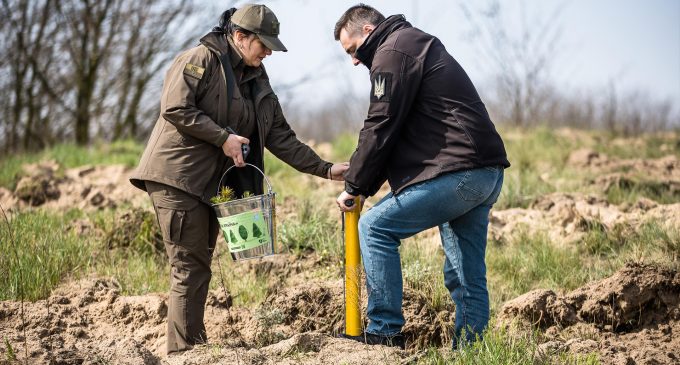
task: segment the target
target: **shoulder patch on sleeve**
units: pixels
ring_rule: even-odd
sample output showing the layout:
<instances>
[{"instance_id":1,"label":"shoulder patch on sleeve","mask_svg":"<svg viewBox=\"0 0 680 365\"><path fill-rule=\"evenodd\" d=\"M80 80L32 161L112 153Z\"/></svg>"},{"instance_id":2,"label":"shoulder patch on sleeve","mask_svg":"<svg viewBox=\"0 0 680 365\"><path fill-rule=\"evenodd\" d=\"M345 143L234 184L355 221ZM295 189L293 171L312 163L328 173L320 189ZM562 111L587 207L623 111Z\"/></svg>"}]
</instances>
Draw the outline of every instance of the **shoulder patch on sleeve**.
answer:
<instances>
[{"instance_id":1,"label":"shoulder patch on sleeve","mask_svg":"<svg viewBox=\"0 0 680 365\"><path fill-rule=\"evenodd\" d=\"M189 76L200 80L202 77L204 73L205 69L202 67L197 66L189 63L188 62L185 66L183 73Z\"/></svg>"},{"instance_id":2,"label":"shoulder patch on sleeve","mask_svg":"<svg viewBox=\"0 0 680 365\"><path fill-rule=\"evenodd\" d=\"M391 97L392 77L392 73L388 72L375 72L371 77L371 102L389 102Z\"/></svg>"}]
</instances>

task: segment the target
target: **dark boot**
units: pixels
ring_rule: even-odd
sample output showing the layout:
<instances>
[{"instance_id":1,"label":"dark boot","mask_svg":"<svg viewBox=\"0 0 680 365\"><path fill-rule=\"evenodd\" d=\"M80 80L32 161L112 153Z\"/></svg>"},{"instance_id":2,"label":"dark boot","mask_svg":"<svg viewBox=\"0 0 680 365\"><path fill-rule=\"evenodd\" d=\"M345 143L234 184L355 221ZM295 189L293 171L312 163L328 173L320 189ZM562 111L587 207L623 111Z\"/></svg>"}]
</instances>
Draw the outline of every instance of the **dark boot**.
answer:
<instances>
[{"instance_id":1,"label":"dark boot","mask_svg":"<svg viewBox=\"0 0 680 365\"><path fill-rule=\"evenodd\" d=\"M356 336L352 336L344 334L340 334L339 337L353 340L367 344L372 345L382 345L401 348L403 351L405 348L405 338L402 333L398 333L394 335L390 336L385 336L368 333L363 333L362 335Z\"/></svg>"}]
</instances>

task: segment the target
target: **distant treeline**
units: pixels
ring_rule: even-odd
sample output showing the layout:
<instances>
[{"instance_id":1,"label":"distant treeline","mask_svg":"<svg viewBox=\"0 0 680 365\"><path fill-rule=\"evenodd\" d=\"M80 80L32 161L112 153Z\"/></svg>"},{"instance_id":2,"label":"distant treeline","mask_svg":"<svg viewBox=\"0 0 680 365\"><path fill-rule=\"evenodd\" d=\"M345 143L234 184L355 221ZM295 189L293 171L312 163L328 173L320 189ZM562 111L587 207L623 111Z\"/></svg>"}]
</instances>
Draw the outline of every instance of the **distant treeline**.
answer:
<instances>
[{"instance_id":1,"label":"distant treeline","mask_svg":"<svg viewBox=\"0 0 680 365\"><path fill-rule=\"evenodd\" d=\"M457 11L464 13L467 24L453 24L451 31L462 35L476 50L477 66L493 77L487 80L473 80L495 124L524 128L543 125L605 130L615 134L627 135L680 129L680 106L677 100L661 100L649 95L646 90L622 90L613 74L607 85L587 90L575 91L555 82L554 72L559 60L569 59L569 55L564 53L560 17L568 2L545 4L543 9L528 6L523 2L501 2L497 0L471 1L459 0ZM330 140L342 132L357 132L366 113L368 100L366 96L340 92L336 99L310 109L307 100L291 100L285 105L288 117L302 136L319 140ZM473 65L461 65L467 69ZM513 22L521 25L509 26Z\"/></svg>"},{"instance_id":2,"label":"distant treeline","mask_svg":"<svg viewBox=\"0 0 680 365\"><path fill-rule=\"evenodd\" d=\"M194 43L199 35L208 30L204 19L216 17L190 0L0 0L0 151L37 150L60 142L73 142L86 146L92 139L115 140L125 138L146 139L158 113L159 97L163 69L178 51ZM495 121L522 127L542 124L606 129L616 133L630 134L679 128L680 118L671 101L656 101L642 92L625 94L617 90L614 81L603 91L580 95L565 94L562 89L548 82L555 49L559 47L558 9L541 23L532 24L540 33L525 32L519 40L512 40L498 20L502 9L498 1L490 0L484 9L472 9L462 3L461 9L466 12L472 26L470 40L479 46L480 60L485 60L498 76L495 80L478 87ZM356 131L365 115L367 99L350 93L313 110L295 107L295 99L285 105L289 120L303 137L328 141L344 131ZM230 1L219 6L227 8L235 1Z\"/></svg>"}]
</instances>

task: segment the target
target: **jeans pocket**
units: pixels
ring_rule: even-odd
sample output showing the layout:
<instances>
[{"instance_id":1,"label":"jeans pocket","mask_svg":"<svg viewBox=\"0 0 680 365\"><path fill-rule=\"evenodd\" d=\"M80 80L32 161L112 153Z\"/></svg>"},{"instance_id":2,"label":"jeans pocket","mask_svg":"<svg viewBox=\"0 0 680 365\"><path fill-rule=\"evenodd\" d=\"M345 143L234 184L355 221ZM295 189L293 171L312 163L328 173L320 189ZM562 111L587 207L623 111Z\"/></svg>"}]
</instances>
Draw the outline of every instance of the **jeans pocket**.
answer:
<instances>
[{"instance_id":1,"label":"jeans pocket","mask_svg":"<svg viewBox=\"0 0 680 365\"><path fill-rule=\"evenodd\" d=\"M463 181L457 186L456 190L460 198L465 201L481 201L483 197L482 193L469 186Z\"/></svg>"},{"instance_id":2,"label":"jeans pocket","mask_svg":"<svg viewBox=\"0 0 680 365\"><path fill-rule=\"evenodd\" d=\"M480 201L483 197L483 193L476 189L471 186L468 182L472 172L467 170L463 178L456 187L456 191L460 198L465 201Z\"/></svg>"}]
</instances>

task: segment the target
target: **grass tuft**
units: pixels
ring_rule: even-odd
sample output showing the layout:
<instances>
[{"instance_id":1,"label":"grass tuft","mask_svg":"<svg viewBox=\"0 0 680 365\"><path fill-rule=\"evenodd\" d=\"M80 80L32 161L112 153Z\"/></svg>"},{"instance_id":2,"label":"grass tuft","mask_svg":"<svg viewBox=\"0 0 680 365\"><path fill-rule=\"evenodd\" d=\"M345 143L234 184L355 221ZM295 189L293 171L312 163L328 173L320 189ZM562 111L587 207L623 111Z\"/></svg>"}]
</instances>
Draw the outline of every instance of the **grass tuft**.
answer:
<instances>
[{"instance_id":1,"label":"grass tuft","mask_svg":"<svg viewBox=\"0 0 680 365\"><path fill-rule=\"evenodd\" d=\"M338 227L337 222L331 219L326 211L314 206L310 200L303 200L299 205L297 217L281 223L278 228L280 241L284 246L295 254L299 256L314 252L325 258L342 259L342 247L340 243L342 241Z\"/></svg>"},{"instance_id":2,"label":"grass tuft","mask_svg":"<svg viewBox=\"0 0 680 365\"><path fill-rule=\"evenodd\" d=\"M484 334L483 339L454 351L430 348L425 353L416 363L420 365L467 365L472 364L477 365L546 365L559 364L582 365L600 365L598 354L578 355L565 353L553 354L542 354L537 351L540 333L510 333L505 329L487 329Z\"/></svg>"},{"instance_id":3,"label":"grass tuft","mask_svg":"<svg viewBox=\"0 0 680 365\"><path fill-rule=\"evenodd\" d=\"M16 258L9 254L0 254L0 281L7 284L0 286L0 300L18 300L22 287L25 299L33 301L47 297L53 288L69 275L77 272L88 266L91 259L88 244L67 228L74 217L73 211L62 215L51 214L41 211L28 211L15 214L11 222L17 244ZM8 231L3 229L0 233L0 252L7 253L13 252ZM22 272L24 277L19 277Z\"/></svg>"}]
</instances>

